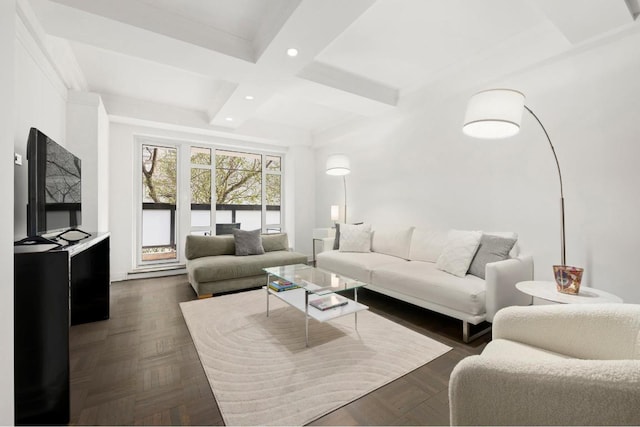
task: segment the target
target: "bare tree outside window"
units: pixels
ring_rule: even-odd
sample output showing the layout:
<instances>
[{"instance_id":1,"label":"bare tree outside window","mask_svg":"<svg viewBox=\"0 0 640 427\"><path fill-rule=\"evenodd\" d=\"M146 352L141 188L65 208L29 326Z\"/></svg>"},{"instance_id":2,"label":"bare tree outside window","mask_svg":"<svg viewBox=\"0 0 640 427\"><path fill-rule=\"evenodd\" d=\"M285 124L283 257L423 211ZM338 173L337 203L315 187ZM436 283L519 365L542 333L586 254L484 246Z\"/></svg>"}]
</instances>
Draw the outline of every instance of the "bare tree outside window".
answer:
<instances>
[{"instance_id":1,"label":"bare tree outside window","mask_svg":"<svg viewBox=\"0 0 640 427\"><path fill-rule=\"evenodd\" d=\"M145 145L143 148L143 154L142 171L144 180L143 185L144 192L143 201L146 202L175 204L176 200L177 172L177 150L161 147L149 146Z\"/></svg>"},{"instance_id":2,"label":"bare tree outside window","mask_svg":"<svg viewBox=\"0 0 640 427\"><path fill-rule=\"evenodd\" d=\"M261 156L256 154L234 152L228 151L216 151L216 204L261 205L261 197L262 189L261 185L262 173L262 163Z\"/></svg>"},{"instance_id":3,"label":"bare tree outside window","mask_svg":"<svg viewBox=\"0 0 640 427\"><path fill-rule=\"evenodd\" d=\"M172 259L177 259L176 244L176 219L177 179L177 148L143 145L142 150L143 201L142 206L142 261L152 261Z\"/></svg>"}]
</instances>

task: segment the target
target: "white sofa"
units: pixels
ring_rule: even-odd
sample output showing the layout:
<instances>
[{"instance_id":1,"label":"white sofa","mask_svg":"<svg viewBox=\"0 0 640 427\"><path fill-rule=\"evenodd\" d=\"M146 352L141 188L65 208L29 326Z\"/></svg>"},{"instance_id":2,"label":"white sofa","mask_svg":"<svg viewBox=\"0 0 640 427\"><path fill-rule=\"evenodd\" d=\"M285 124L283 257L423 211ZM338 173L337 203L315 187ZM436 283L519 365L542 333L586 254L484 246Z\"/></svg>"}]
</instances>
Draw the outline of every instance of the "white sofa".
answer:
<instances>
[{"instance_id":1,"label":"white sofa","mask_svg":"<svg viewBox=\"0 0 640 427\"><path fill-rule=\"evenodd\" d=\"M519 255L517 244L510 252L511 259L486 264L485 279L468 274L464 277L458 277L436 268L436 262L447 242L447 230L430 230L408 227L392 229L373 229L370 252L343 252L333 249L334 238L323 238L323 249L317 256L317 267L368 283L366 288L463 321L463 339L466 343L489 330L471 336L469 324L476 325L484 321L491 322L495 314L500 308L513 305L529 305L532 298L520 292L514 287L518 281L533 280L533 257ZM490 233L507 236L518 237L513 233Z\"/></svg>"},{"instance_id":2,"label":"white sofa","mask_svg":"<svg viewBox=\"0 0 640 427\"><path fill-rule=\"evenodd\" d=\"M493 324L493 338L480 355L464 358L453 370L449 385L451 425L640 425L640 305L628 304L565 304L505 308L496 315Z\"/></svg>"}]
</instances>

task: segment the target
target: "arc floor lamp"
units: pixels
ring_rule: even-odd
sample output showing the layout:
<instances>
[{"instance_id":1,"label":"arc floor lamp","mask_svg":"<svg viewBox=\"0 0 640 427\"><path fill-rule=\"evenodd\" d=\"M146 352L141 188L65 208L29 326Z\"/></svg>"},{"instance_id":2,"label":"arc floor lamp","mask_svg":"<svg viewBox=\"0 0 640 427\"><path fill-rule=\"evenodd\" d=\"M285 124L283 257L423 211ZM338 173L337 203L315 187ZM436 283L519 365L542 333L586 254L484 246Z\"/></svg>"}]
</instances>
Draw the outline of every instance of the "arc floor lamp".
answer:
<instances>
[{"instance_id":1,"label":"arc floor lamp","mask_svg":"<svg viewBox=\"0 0 640 427\"><path fill-rule=\"evenodd\" d=\"M344 154L333 154L328 156L326 163L326 174L336 176L342 176L343 180L344 188L344 218L345 224L347 221L347 196L346 175L350 174L350 162L348 157Z\"/></svg>"},{"instance_id":2,"label":"arc floor lamp","mask_svg":"<svg viewBox=\"0 0 640 427\"><path fill-rule=\"evenodd\" d=\"M559 179L561 215L561 266L554 266L554 274L558 283L558 290L567 293L578 293L582 269L566 266L565 223L565 214L563 184L561 171L556 152L548 133L541 121L533 111L525 105L525 95L518 91L509 89L492 89L478 92L468 102L463 129L463 133L476 138L491 139L511 137L519 132L523 111L527 110L536 120L544 132L554 157ZM561 289L561 280L565 283L568 289ZM574 283L577 278L577 285Z\"/></svg>"}]
</instances>

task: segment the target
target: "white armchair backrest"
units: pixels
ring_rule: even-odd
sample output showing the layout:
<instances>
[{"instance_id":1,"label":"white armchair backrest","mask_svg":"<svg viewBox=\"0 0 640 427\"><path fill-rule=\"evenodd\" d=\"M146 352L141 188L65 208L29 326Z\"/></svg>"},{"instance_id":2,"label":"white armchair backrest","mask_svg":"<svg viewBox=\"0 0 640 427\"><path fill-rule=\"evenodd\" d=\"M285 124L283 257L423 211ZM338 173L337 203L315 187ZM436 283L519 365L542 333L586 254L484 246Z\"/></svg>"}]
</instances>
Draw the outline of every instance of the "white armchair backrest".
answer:
<instances>
[{"instance_id":1,"label":"white armchair backrest","mask_svg":"<svg viewBox=\"0 0 640 427\"><path fill-rule=\"evenodd\" d=\"M493 339L506 339L519 342L576 358L608 360L640 359L640 305L630 304L561 304L520 307L508 307L499 311L493 319Z\"/></svg>"}]
</instances>

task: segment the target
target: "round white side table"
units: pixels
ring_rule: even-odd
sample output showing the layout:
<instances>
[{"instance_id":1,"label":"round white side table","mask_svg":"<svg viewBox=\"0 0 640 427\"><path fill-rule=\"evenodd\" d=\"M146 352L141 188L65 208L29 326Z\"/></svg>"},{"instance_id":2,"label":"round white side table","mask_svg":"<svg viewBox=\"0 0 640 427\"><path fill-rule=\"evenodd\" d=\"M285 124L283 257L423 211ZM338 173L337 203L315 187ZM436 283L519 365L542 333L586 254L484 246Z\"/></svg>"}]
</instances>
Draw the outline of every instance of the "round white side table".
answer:
<instances>
[{"instance_id":1,"label":"round white side table","mask_svg":"<svg viewBox=\"0 0 640 427\"><path fill-rule=\"evenodd\" d=\"M569 304L613 303L623 303L623 300L619 297L610 293L601 290L583 286L580 287L579 294L575 295L571 294L564 294L557 291L555 282L547 281L524 281L516 284L516 288L520 291L534 297L534 305L536 297L547 302Z\"/></svg>"}]
</instances>

